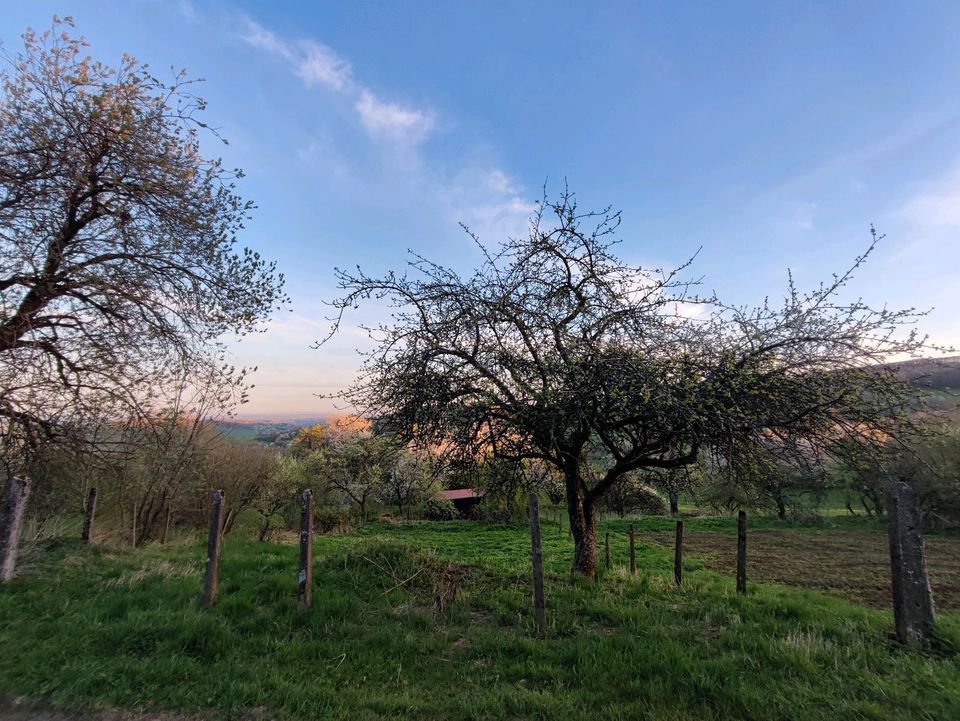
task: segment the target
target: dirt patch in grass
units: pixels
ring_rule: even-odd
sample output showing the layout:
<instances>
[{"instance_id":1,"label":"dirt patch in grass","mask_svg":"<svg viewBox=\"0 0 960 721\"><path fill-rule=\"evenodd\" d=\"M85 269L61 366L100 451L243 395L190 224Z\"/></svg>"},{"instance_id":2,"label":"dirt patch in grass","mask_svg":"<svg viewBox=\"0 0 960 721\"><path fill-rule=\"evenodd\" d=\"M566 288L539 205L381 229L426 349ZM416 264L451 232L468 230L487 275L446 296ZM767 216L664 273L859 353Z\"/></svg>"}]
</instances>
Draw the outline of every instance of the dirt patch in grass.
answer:
<instances>
[{"instance_id":1,"label":"dirt patch in grass","mask_svg":"<svg viewBox=\"0 0 960 721\"><path fill-rule=\"evenodd\" d=\"M817 590L836 595L873 607L888 608L891 604L889 553L886 534L843 531L803 532L759 530L748 533L748 580L768 581ZM930 537L925 540L929 576L936 606L940 610L960 610L960 538ZM736 535L711 531L687 531L684 536L684 555L700 557L710 569L734 576L736 561ZM645 537L664 546L673 546L673 533L651 533Z\"/></svg>"}]
</instances>

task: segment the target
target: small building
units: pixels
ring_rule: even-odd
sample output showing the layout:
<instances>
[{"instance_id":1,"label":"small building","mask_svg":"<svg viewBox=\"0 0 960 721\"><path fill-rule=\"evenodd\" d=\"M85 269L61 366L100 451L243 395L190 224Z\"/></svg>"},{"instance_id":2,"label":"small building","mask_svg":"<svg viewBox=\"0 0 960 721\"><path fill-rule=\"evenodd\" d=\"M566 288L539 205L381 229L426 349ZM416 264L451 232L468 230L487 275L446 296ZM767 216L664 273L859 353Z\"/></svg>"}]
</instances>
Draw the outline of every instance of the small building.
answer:
<instances>
[{"instance_id":1,"label":"small building","mask_svg":"<svg viewBox=\"0 0 960 721\"><path fill-rule=\"evenodd\" d=\"M447 500L451 501L461 518L474 520L478 517L477 508L483 496L483 492L468 488L466 489L460 489L443 491L443 495Z\"/></svg>"}]
</instances>

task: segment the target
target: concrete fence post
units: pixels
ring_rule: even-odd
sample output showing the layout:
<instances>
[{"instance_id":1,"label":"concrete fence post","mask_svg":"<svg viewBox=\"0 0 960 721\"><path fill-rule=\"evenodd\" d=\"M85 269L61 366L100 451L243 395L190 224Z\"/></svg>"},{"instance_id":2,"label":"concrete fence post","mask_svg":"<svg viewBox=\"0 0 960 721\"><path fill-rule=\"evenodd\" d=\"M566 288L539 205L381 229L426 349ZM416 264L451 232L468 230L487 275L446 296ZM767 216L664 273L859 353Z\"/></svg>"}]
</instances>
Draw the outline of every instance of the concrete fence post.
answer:
<instances>
[{"instance_id":1,"label":"concrete fence post","mask_svg":"<svg viewBox=\"0 0 960 721\"><path fill-rule=\"evenodd\" d=\"M9 582L14 575L25 513L32 485L32 479L28 477L9 476L5 485L2 502L0 509L0 582Z\"/></svg>"},{"instance_id":2,"label":"concrete fence post","mask_svg":"<svg viewBox=\"0 0 960 721\"><path fill-rule=\"evenodd\" d=\"M96 487L91 487L89 491L85 510L84 521L81 538L82 542L89 543L94 523L97 500L97 491Z\"/></svg>"},{"instance_id":3,"label":"concrete fence post","mask_svg":"<svg viewBox=\"0 0 960 721\"><path fill-rule=\"evenodd\" d=\"M543 583L543 572L538 500L537 493L529 493L529 500L530 526L531 532L531 545L533 572L534 598L534 619L537 632L542 633L545 629L545 605Z\"/></svg>"},{"instance_id":4,"label":"concrete fence post","mask_svg":"<svg viewBox=\"0 0 960 721\"><path fill-rule=\"evenodd\" d=\"M924 546L920 528L921 516L917 496L910 485L901 481L891 483L888 490L889 536L893 600L896 635L898 641L907 645L919 647L929 647L934 640L935 613L932 595L926 570Z\"/></svg>"},{"instance_id":5,"label":"concrete fence post","mask_svg":"<svg viewBox=\"0 0 960 721\"><path fill-rule=\"evenodd\" d=\"M313 534L314 512L314 498L312 490L306 489L302 495L301 523L300 532L300 549L298 583L298 605L305 609L310 607L312 602L313 574Z\"/></svg>"},{"instance_id":6,"label":"concrete fence post","mask_svg":"<svg viewBox=\"0 0 960 721\"><path fill-rule=\"evenodd\" d=\"M207 551L206 571L204 581L202 603L204 607L210 607L216 602L218 591L218 582L223 524L223 513L224 493L221 489L212 492Z\"/></svg>"}]
</instances>

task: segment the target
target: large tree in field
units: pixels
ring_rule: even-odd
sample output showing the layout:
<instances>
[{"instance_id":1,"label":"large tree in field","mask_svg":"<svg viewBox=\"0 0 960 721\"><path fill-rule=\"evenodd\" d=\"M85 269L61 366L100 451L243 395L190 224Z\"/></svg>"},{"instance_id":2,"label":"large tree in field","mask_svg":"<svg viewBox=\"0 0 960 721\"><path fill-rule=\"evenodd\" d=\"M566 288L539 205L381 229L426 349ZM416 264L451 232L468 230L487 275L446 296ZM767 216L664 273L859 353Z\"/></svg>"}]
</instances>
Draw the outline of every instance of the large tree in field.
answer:
<instances>
[{"instance_id":1,"label":"large tree in field","mask_svg":"<svg viewBox=\"0 0 960 721\"><path fill-rule=\"evenodd\" d=\"M221 336L252 332L284 300L282 276L255 252L237 246L235 238L253 206L236 195L233 182L239 175L200 153L203 101L191 93L191 85L182 72L165 84L128 55L113 69L86 56L86 42L70 35L71 21L54 19L53 29L42 34L26 31L22 52L0 51L0 198L0 433L6 444L5 460L20 459L40 435L83 425L88 415L115 418L162 403L152 396L172 382L178 385L219 373L221 387L229 389L243 373L222 365Z\"/></svg>"},{"instance_id":2,"label":"large tree in field","mask_svg":"<svg viewBox=\"0 0 960 721\"><path fill-rule=\"evenodd\" d=\"M26 31L23 50L15 54L0 48L0 461L9 492L24 500L29 494L31 461L43 443L93 440L92 427L104 422L114 429L121 420L150 417L165 404L167 391L213 381L221 406L243 399L244 371L225 364L222 336L252 332L284 300L282 276L255 252L237 247L235 238L253 206L236 195L233 182L240 174L201 154L199 133L204 102L193 94L183 72L164 84L128 55L113 69L86 56L86 42L71 36L72 21L54 19L52 29L40 35ZM21 501L0 512L0 549L7 578L12 573L16 550ZM103 450L103 444L86 443L88 449Z\"/></svg>"},{"instance_id":3,"label":"large tree in field","mask_svg":"<svg viewBox=\"0 0 960 721\"><path fill-rule=\"evenodd\" d=\"M620 214L578 212L573 196L566 192L555 202L543 201L531 221L528 237L507 241L495 251L482 247L484 262L468 277L415 256L407 273L370 277L360 270L338 273L343 294L336 304L341 312L369 298L386 298L395 305L392 322L370 331L378 341L355 385L342 395L365 413L387 420L408 439L450 444L471 455L540 459L562 473L575 548L572 571L590 577L597 571L596 520L600 500L621 477L638 469L671 468L692 464L703 452L732 458L742 444L759 444L796 463L814 463L847 436L871 443L881 428L887 439L905 430L902 389L892 375L875 366L891 354L915 352L924 343L911 331L898 333L917 319L913 311L873 310L859 301L847 303L838 299L853 270L804 295L791 285L782 305L736 308L692 296L692 284L681 280L682 269L668 273L629 266L615 255L613 245Z\"/></svg>"}]
</instances>

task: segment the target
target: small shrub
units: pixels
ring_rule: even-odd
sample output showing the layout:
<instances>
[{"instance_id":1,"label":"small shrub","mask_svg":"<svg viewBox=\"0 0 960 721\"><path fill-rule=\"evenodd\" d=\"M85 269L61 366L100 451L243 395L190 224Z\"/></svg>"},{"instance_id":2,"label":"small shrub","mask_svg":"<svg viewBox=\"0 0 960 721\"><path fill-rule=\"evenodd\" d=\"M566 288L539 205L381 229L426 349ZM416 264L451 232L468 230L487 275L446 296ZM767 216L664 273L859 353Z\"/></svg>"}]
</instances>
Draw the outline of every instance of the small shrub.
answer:
<instances>
[{"instance_id":1,"label":"small shrub","mask_svg":"<svg viewBox=\"0 0 960 721\"><path fill-rule=\"evenodd\" d=\"M339 507L328 506L315 509L314 517L315 529L319 533L342 532L347 532L353 528L350 509L346 507Z\"/></svg>"},{"instance_id":2,"label":"small shrub","mask_svg":"<svg viewBox=\"0 0 960 721\"><path fill-rule=\"evenodd\" d=\"M422 514L424 518L434 521L445 521L457 519L458 514L453 504L449 499L443 498L430 498L422 505Z\"/></svg>"}]
</instances>

